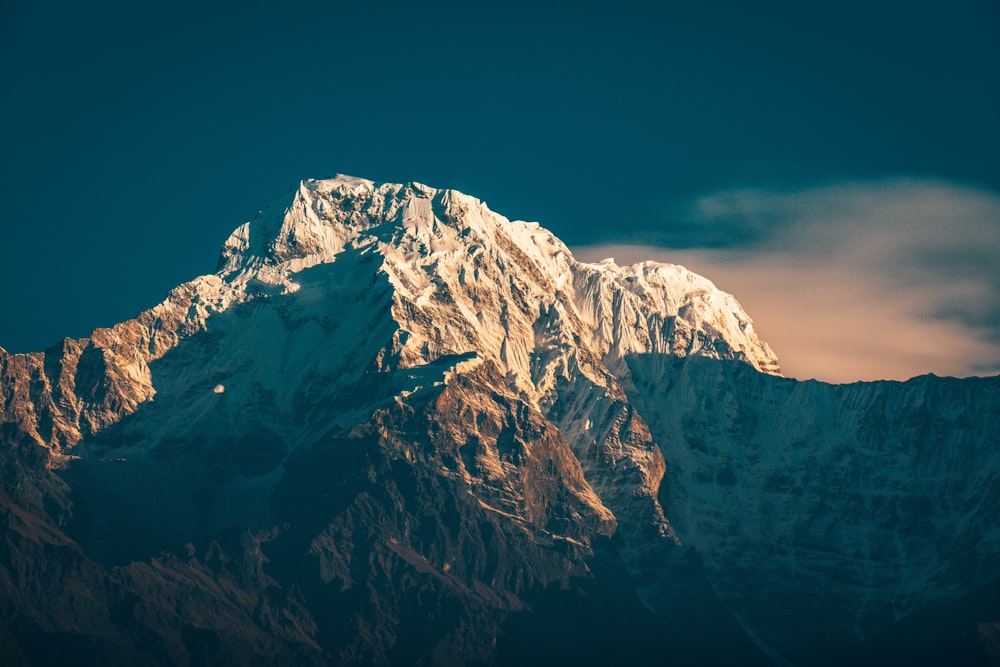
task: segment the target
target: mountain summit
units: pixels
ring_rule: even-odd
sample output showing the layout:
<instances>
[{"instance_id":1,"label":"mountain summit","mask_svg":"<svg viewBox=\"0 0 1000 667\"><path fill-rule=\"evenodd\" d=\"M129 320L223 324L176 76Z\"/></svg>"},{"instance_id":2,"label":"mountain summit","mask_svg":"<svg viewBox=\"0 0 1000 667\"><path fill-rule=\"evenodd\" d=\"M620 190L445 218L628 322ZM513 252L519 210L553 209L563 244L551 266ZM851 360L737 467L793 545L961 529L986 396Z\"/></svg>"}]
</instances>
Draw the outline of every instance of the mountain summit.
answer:
<instances>
[{"instance_id":1,"label":"mountain summit","mask_svg":"<svg viewBox=\"0 0 1000 667\"><path fill-rule=\"evenodd\" d=\"M95 663L506 664L572 658L582 662L633 661L669 652L680 662L809 663L875 659L886 646L908 657L915 635L973 655L987 655L993 619L916 635L904 623L975 606L999 579L1000 531L991 519L998 508L1000 414L997 378L835 386L781 379L777 359L734 298L679 265L578 263L563 243L538 224L509 220L460 192L342 177L308 181L232 233L223 246L216 272L183 284L136 318L36 354L0 356L0 416L3 453L0 649L28 664L60 658Z\"/></svg>"},{"instance_id":2,"label":"mountain summit","mask_svg":"<svg viewBox=\"0 0 1000 667\"><path fill-rule=\"evenodd\" d=\"M112 398L99 407L65 385L68 378L50 378L47 397L65 396L69 401L40 401L46 415L2 415L57 451L72 448L82 437L114 422L157 393L148 365L200 331L216 333L219 315L249 303L276 303L267 313L284 312L282 296L296 304L295 322L263 316L253 326L266 327L282 322L284 331L259 330L263 356L272 357L289 336L303 343L297 324L319 325L324 337L294 351L325 357L338 348L356 360L370 351L350 349L369 342L396 368L420 367L455 354L493 362L515 388L536 403L552 398L552 386L570 351L585 351L594 361L619 370L627 356L650 353L744 361L761 371L778 375L779 363L770 348L756 336L751 319L731 296L716 289L711 282L678 266L650 262L619 268L611 259L595 265L576 262L564 244L537 224L506 220L476 199L452 190L437 190L418 184L379 184L343 175L333 179L303 181L294 193L235 230L223 245L217 273L198 278L173 290L164 302L128 322L96 331L88 340L64 342L61 355L77 359L88 347L94 360L109 364L121 377L108 377ZM356 316L377 317L384 330L370 331L370 340L337 339L330 324ZM294 386L294 377L264 378L272 388ZM302 360L283 351L282 365L302 369ZM239 360L216 360L219 368L237 368ZM40 355L23 355L26 363L41 363ZM350 305L320 297L351 298ZM370 278L370 290L358 283ZM377 338L388 331L391 341ZM344 312L345 304L359 313Z\"/></svg>"}]
</instances>

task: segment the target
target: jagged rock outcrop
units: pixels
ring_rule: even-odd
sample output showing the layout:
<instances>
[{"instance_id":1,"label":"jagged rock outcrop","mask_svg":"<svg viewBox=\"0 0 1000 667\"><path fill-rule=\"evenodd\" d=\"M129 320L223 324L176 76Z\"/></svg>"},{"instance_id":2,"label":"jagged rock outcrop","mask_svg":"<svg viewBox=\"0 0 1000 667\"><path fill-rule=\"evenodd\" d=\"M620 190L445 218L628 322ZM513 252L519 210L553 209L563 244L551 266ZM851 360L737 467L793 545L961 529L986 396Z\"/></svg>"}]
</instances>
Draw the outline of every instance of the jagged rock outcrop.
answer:
<instances>
[{"instance_id":1,"label":"jagged rock outcrop","mask_svg":"<svg viewBox=\"0 0 1000 667\"><path fill-rule=\"evenodd\" d=\"M669 654L679 662L814 662L854 649L901 626L896 622L988 589L1000 563L1000 539L989 517L999 501L997 380L929 380L838 387L780 379L778 362L735 299L678 265L580 264L559 240L535 223L510 222L471 197L452 191L341 177L307 182L226 239L215 274L196 278L135 319L28 356L0 353L4 536L0 553L0 647L12 664L86 655L92 663L510 664L568 658L595 664ZM929 535L961 548L936 548Z\"/></svg>"}]
</instances>

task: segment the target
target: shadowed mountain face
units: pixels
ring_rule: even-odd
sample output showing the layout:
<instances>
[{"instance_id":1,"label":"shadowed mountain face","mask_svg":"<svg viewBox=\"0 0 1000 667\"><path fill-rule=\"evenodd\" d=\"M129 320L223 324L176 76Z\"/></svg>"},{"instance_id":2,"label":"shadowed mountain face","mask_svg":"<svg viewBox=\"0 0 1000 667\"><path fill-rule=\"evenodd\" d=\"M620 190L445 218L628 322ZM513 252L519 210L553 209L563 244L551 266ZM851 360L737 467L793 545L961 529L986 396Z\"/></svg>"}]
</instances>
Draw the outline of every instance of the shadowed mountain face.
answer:
<instances>
[{"instance_id":1,"label":"shadowed mountain face","mask_svg":"<svg viewBox=\"0 0 1000 667\"><path fill-rule=\"evenodd\" d=\"M0 652L6 664L207 664L482 665L672 661L679 664L883 664L892 658L933 665L950 656L971 665L997 659L1000 571L1000 378L937 379L835 386L780 378L776 359L734 299L680 266L579 264L561 242L536 224L509 221L461 193L340 177L303 183L296 193L236 230L223 247L218 272L174 289L163 303L129 321L33 355L0 355L0 522Z\"/></svg>"}]
</instances>

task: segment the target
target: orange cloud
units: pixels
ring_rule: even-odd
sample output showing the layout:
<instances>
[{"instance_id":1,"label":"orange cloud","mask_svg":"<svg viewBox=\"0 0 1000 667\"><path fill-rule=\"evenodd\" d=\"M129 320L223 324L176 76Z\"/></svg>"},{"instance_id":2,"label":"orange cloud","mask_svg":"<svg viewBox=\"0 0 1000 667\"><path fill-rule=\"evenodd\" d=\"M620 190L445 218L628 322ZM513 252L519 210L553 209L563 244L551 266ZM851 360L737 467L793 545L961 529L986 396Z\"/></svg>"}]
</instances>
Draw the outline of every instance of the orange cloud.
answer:
<instances>
[{"instance_id":1,"label":"orange cloud","mask_svg":"<svg viewBox=\"0 0 1000 667\"><path fill-rule=\"evenodd\" d=\"M700 199L686 209L694 226L704 226L716 247L675 249L639 244L608 243L574 249L577 259L592 262L612 255L620 265L648 259L683 265L713 280L718 287L735 295L754 319L758 330L777 353L786 376L838 382L881 379L904 379L924 373L959 376L1000 373L1000 197L994 194L934 181L897 180L874 183L842 185L785 193L751 190L722 193ZM734 230L740 244L727 247L719 243L718 229Z\"/></svg>"}]
</instances>

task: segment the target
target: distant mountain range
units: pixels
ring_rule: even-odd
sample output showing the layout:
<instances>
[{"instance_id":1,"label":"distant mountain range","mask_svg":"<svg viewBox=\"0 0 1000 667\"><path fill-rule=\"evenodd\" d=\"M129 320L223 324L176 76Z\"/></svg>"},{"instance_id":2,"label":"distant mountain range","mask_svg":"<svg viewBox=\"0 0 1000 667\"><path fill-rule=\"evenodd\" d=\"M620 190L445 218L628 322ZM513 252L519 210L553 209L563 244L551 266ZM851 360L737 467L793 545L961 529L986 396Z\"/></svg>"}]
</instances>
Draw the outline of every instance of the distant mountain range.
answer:
<instances>
[{"instance_id":1,"label":"distant mountain range","mask_svg":"<svg viewBox=\"0 0 1000 667\"><path fill-rule=\"evenodd\" d=\"M0 650L4 664L277 665L759 664L764 665L1000 664L1000 377L829 385L781 378L778 360L735 299L679 265L578 263L564 244L538 224L508 221L471 196L416 184L385 184L343 176L309 181L232 233L223 246L217 271L177 287L159 304L136 318L34 354L0 354Z\"/></svg>"}]
</instances>

